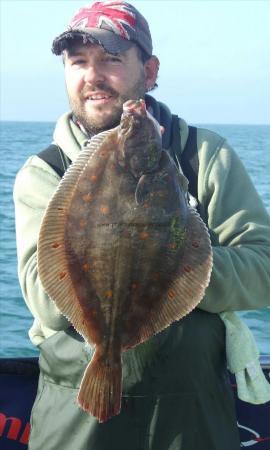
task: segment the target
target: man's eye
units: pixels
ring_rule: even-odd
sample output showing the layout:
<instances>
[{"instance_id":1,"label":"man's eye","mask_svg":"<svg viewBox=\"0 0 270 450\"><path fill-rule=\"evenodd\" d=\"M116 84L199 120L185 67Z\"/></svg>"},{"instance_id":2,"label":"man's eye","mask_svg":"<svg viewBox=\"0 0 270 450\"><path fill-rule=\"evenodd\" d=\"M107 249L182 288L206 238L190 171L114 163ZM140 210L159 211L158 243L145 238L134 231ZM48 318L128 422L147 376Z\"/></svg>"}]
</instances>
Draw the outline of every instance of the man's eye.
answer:
<instances>
[{"instance_id":1,"label":"man's eye","mask_svg":"<svg viewBox=\"0 0 270 450\"><path fill-rule=\"evenodd\" d=\"M121 58L114 56L110 56L106 58L106 61L111 62L120 62L122 61Z\"/></svg>"},{"instance_id":2,"label":"man's eye","mask_svg":"<svg viewBox=\"0 0 270 450\"><path fill-rule=\"evenodd\" d=\"M73 61L72 60L72 65L81 65L85 64L86 61L83 59L78 59Z\"/></svg>"}]
</instances>

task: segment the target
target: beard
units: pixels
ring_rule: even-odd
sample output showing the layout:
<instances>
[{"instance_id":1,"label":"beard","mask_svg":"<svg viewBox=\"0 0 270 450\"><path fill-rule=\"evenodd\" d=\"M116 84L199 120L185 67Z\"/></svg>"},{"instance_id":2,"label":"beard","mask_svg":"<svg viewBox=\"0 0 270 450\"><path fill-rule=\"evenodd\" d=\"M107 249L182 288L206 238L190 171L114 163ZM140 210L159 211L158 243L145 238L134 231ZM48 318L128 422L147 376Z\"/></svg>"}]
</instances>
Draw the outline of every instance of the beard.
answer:
<instances>
[{"instance_id":1,"label":"beard","mask_svg":"<svg viewBox=\"0 0 270 450\"><path fill-rule=\"evenodd\" d=\"M94 111L90 113L87 110L85 106L86 101L85 98L86 93L89 92L89 87L84 89L81 94L81 98L69 96L69 101L72 111L76 118L85 129L89 136L92 136L101 132L115 127L119 124L123 110L123 104L128 100L132 99L134 100L144 98L146 91L146 81L144 72L142 71L136 83L129 90L124 93L120 94L104 82L98 82L93 86L91 86L91 91L101 91L111 96L116 100L112 106L110 106L110 112L108 113L104 110L104 106L96 107L97 112L105 111L101 116L95 115Z\"/></svg>"}]
</instances>

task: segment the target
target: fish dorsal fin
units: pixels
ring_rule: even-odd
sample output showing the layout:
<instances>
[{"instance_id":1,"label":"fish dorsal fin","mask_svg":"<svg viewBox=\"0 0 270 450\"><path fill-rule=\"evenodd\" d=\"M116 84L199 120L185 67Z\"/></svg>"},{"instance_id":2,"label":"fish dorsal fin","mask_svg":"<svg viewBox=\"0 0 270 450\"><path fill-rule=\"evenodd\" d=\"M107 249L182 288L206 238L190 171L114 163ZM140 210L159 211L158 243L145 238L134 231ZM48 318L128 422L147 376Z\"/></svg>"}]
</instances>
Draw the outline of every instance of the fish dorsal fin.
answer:
<instances>
[{"instance_id":1,"label":"fish dorsal fin","mask_svg":"<svg viewBox=\"0 0 270 450\"><path fill-rule=\"evenodd\" d=\"M76 306L76 293L69 272L68 262L66 254L65 239L65 227L69 205L80 176L89 163L91 159L106 140L110 134L112 130L100 133L93 137L81 151L78 157L72 164L65 173L48 205L42 222L38 242L38 273L44 288L49 297L54 300L57 306L60 310L72 323L75 329L85 337L87 332L83 325L84 321L83 314Z\"/></svg>"}]
</instances>

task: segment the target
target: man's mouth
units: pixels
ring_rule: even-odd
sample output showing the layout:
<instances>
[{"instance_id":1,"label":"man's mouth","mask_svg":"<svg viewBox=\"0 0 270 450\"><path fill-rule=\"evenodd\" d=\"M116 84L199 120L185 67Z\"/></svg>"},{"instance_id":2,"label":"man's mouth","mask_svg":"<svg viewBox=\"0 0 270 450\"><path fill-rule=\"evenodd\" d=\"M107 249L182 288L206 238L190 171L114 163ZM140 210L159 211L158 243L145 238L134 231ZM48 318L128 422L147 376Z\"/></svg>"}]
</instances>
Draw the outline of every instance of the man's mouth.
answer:
<instances>
[{"instance_id":1,"label":"man's mouth","mask_svg":"<svg viewBox=\"0 0 270 450\"><path fill-rule=\"evenodd\" d=\"M112 96L111 94L101 93L92 93L94 94L87 95L86 98L87 101L105 102L112 98Z\"/></svg>"}]
</instances>

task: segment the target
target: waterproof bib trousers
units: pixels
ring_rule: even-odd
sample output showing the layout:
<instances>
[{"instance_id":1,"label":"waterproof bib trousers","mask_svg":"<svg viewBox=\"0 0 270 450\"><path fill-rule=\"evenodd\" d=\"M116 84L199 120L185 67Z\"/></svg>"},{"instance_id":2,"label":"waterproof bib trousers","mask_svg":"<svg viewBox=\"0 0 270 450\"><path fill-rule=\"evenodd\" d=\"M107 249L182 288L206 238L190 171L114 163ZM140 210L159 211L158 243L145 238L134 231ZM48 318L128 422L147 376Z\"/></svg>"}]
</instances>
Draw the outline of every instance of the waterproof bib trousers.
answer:
<instances>
[{"instance_id":1,"label":"waterproof bib trousers","mask_svg":"<svg viewBox=\"0 0 270 450\"><path fill-rule=\"evenodd\" d=\"M61 331L44 341L40 347L40 377L37 397L32 411L29 450L240 450L240 444L234 408L234 402L225 363L225 333L224 324L218 316L197 309L145 343L123 353L123 391L121 413L102 424L79 408L76 402L77 393L84 370L90 359L93 351L87 347L78 334L71 327L67 332Z\"/></svg>"}]
</instances>

